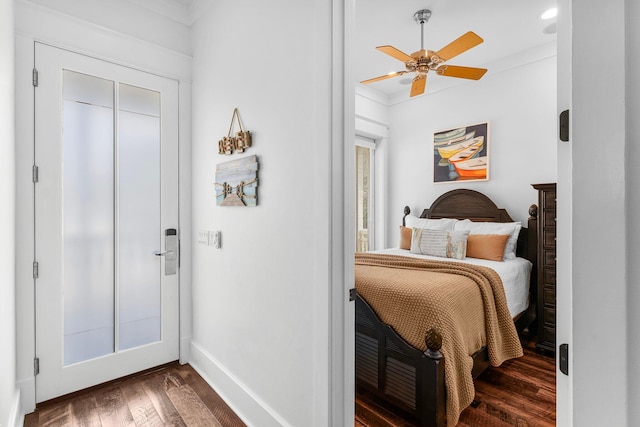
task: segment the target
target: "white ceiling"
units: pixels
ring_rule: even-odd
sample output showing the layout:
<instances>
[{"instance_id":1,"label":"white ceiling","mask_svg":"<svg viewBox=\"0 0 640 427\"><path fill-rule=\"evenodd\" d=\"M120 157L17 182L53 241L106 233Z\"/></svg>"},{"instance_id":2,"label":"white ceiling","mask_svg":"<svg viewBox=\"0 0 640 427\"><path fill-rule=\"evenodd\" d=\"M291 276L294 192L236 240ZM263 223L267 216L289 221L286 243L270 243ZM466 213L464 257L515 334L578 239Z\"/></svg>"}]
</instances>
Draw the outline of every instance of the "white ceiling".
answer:
<instances>
[{"instance_id":1,"label":"white ceiling","mask_svg":"<svg viewBox=\"0 0 640 427\"><path fill-rule=\"evenodd\" d=\"M447 62L451 65L489 68L487 76L492 72L491 65L518 54L555 43L556 35L542 33L545 27L556 22L555 18L543 22L538 15L545 10L556 5L556 0L364 0L356 0L356 26L354 36L355 48L354 52L353 73L356 82L404 69L403 63L376 50L376 46L391 45L408 54L420 49L420 25L415 22L413 16L419 9L430 9L433 15L425 25L425 49L436 51L468 31L473 31L484 39L483 43ZM388 96L399 96L401 92L408 98L412 73L402 76L366 85L366 89ZM471 84L474 82L428 73L427 92L437 84L438 79L455 80Z\"/></svg>"}]
</instances>

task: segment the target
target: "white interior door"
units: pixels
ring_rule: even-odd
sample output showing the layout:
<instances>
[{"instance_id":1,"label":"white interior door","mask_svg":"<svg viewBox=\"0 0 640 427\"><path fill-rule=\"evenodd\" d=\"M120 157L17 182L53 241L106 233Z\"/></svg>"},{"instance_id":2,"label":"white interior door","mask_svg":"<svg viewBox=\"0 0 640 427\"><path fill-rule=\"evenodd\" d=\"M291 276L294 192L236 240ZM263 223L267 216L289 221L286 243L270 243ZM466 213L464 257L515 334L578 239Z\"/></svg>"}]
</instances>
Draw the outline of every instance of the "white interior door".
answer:
<instances>
[{"instance_id":1,"label":"white interior door","mask_svg":"<svg viewBox=\"0 0 640 427\"><path fill-rule=\"evenodd\" d=\"M39 373L36 377L36 400L40 402L177 359L179 355L178 294L178 82L51 46L35 43L35 67L38 72L38 83L35 89L35 162L38 178L35 187L35 201L36 353L39 363Z\"/></svg>"}]
</instances>

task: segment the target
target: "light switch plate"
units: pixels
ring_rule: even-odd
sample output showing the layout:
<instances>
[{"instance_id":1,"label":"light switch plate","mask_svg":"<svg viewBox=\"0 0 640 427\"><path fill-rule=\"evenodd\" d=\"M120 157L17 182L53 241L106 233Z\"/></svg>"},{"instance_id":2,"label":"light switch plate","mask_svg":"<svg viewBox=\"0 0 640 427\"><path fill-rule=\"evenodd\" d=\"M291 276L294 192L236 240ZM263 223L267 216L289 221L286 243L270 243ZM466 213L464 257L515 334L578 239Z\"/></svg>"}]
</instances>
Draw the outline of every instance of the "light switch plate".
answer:
<instances>
[{"instance_id":1,"label":"light switch plate","mask_svg":"<svg viewBox=\"0 0 640 427\"><path fill-rule=\"evenodd\" d=\"M206 245L209 245L209 232L205 230L200 230L198 233L198 240L197 238L198 243Z\"/></svg>"}]
</instances>

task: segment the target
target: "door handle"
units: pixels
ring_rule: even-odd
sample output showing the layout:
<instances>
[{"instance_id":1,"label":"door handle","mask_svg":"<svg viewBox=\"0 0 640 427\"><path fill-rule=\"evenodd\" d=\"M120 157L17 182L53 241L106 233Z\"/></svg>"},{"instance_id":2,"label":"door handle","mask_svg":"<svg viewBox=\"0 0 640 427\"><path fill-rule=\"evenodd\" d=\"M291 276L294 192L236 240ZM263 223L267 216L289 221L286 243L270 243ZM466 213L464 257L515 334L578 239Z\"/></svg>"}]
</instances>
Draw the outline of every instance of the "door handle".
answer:
<instances>
[{"instance_id":1,"label":"door handle","mask_svg":"<svg viewBox=\"0 0 640 427\"><path fill-rule=\"evenodd\" d=\"M178 248L177 229L166 229L164 235L165 235L164 240L164 251L161 250L153 252L155 256L161 256L165 257L164 259L165 275L175 275L177 271L177 254Z\"/></svg>"},{"instance_id":2,"label":"door handle","mask_svg":"<svg viewBox=\"0 0 640 427\"><path fill-rule=\"evenodd\" d=\"M157 256L162 256L169 255L169 256L175 252L173 251L154 251L154 255Z\"/></svg>"}]
</instances>

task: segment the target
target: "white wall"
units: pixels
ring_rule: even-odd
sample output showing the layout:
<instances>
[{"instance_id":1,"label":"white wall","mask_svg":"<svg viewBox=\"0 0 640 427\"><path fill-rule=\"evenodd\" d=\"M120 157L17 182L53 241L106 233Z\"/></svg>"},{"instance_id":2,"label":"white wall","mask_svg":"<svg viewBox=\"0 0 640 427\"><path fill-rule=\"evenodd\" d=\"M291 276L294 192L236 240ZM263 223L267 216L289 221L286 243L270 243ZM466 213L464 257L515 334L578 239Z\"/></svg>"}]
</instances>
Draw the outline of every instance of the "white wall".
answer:
<instances>
[{"instance_id":1,"label":"white wall","mask_svg":"<svg viewBox=\"0 0 640 427\"><path fill-rule=\"evenodd\" d=\"M507 209L514 220L527 222L529 205L537 202L537 193L530 185L534 183L556 182L556 57L548 55L532 63L495 72L489 71L481 81L466 81L453 87L390 106L389 177L387 228L387 240L390 246L398 245L398 229L406 204L416 216L442 193L457 188L470 188L486 194L500 207ZM489 121L490 178L487 182L433 183L433 150L432 139L435 132ZM431 79L443 78L435 75Z\"/></svg>"},{"instance_id":2,"label":"white wall","mask_svg":"<svg viewBox=\"0 0 640 427\"><path fill-rule=\"evenodd\" d=\"M640 195L637 189L640 182L640 169L633 167L627 167L627 216L632 219L627 221L628 230L627 244L628 276L627 280L628 292L627 298L628 322L629 327L628 336L629 349L628 354L629 402L640 402L640 364L634 363L640 350L640 314L636 308L640 302L640 263L636 262L635 255L640 244L640 226L635 219L640 211ZM640 81L637 76L640 76L640 58L637 54L640 50L640 29L636 24L640 18L640 3L636 1L625 1L626 39L627 82L626 93L626 102L627 122L626 133L627 149L626 156L628 165L633 165L640 161L640 121L635 119L640 109ZM640 420L640 405L630 404L629 409L628 420Z\"/></svg>"},{"instance_id":3,"label":"white wall","mask_svg":"<svg viewBox=\"0 0 640 427\"><path fill-rule=\"evenodd\" d=\"M625 19L633 25L638 17L637 8L630 6L634 1L616 0L607 3L606 14L596 11L597 1L572 1L572 22L571 77L572 99L571 110L572 130L570 160L572 167L572 212L571 259L567 261L572 274L573 344L570 348L572 355L573 426L636 425L638 419L628 417L628 409L638 404L629 399L629 388L638 379L628 376L628 368L637 361L637 344L630 341L638 332L638 325L627 314L627 306L635 308L638 301L633 278L637 278L636 248L629 239L637 237L637 216L640 210L634 195L637 190L637 173L628 170L637 158L637 140L633 139L637 113L631 110L637 100L637 77L629 72L635 69L633 30L625 35ZM593 53L607 50L607 63L620 65L609 69L604 78L598 68L592 66ZM625 2L635 15L625 17ZM625 62L630 60L631 70L625 70ZM638 373L637 368L633 366L631 372ZM632 42L625 49L625 41ZM625 105L627 95L631 103Z\"/></svg>"},{"instance_id":4,"label":"white wall","mask_svg":"<svg viewBox=\"0 0 640 427\"><path fill-rule=\"evenodd\" d=\"M79 19L122 34L127 34L136 39L145 41L187 55L191 55L190 30L187 24L189 20L186 9L175 4L171 7L170 2L161 0L110 0L106 2L97 0L29 0L30 2L56 10Z\"/></svg>"},{"instance_id":5,"label":"white wall","mask_svg":"<svg viewBox=\"0 0 640 427\"><path fill-rule=\"evenodd\" d=\"M15 204L14 145L14 63L14 9L12 0L0 0L0 7L0 174L0 221L4 226L4 236L0 243L0 314L0 367L0 426L12 426L16 424L19 412L19 393L16 388L15 337L15 289L14 208Z\"/></svg>"},{"instance_id":6,"label":"white wall","mask_svg":"<svg viewBox=\"0 0 640 427\"><path fill-rule=\"evenodd\" d=\"M193 250L193 334L192 363L246 422L257 426L328 426L329 396L334 391L328 388L330 349L326 319L330 307L328 299L331 231L329 221L332 214L330 200L332 133L331 124L331 3L324 1L278 0L274 2L239 1L218 3L197 21L193 29L194 74L193 87L193 231L222 230L222 249L195 244ZM254 154L259 158L258 207L238 208L216 206L214 184L216 164ZM238 107L244 126L253 133L253 146L243 154L227 156L217 154L217 141L226 134L234 107Z\"/></svg>"},{"instance_id":7,"label":"white wall","mask_svg":"<svg viewBox=\"0 0 640 427\"><path fill-rule=\"evenodd\" d=\"M109 14L128 16L122 20L105 20L104 2L100 0L83 0L83 6L78 9L79 16L68 15L74 12L73 2L59 1L52 2L19 0L15 3L16 55L16 194L16 233L18 237L16 247L16 276L17 382L21 392L22 412L31 412L35 406L35 378L33 374L33 360L35 356L34 289L32 274L33 252L33 187L31 172L33 161L33 88L31 80L34 44L36 40L174 79L179 80L180 116L180 219L181 243L180 299L181 317L180 321L181 361L189 359L191 328L191 270L190 266L191 246L191 115L191 58L181 50L191 43L187 24L168 23L166 17L154 14L147 8L121 7L121 2L110 3ZM136 22L148 32L144 39L139 38ZM166 37L175 37L174 44L162 45ZM54 9L46 6L57 7L61 10Z\"/></svg>"}]
</instances>

